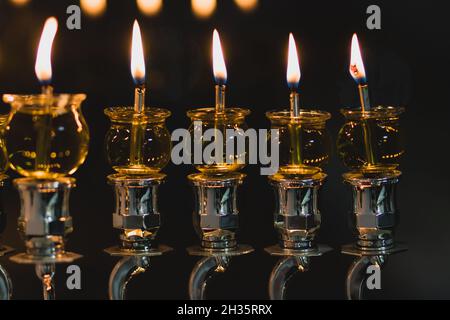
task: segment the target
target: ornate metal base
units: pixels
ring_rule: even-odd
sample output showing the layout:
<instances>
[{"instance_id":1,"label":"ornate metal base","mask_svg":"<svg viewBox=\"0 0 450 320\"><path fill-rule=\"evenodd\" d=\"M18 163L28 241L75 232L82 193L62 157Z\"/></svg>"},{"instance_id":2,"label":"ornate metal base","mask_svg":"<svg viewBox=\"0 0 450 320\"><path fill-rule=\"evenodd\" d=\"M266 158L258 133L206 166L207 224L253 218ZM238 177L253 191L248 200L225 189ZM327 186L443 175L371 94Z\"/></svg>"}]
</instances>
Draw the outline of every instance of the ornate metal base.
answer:
<instances>
[{"instance_id":1,"label":"ornate metal base","mask_svg":"<svg viewBox=\"0 0 450 320\"><path fill-rule=\"evenodd\" d=\"M289 174L277 174L269 177L270 184L275 188L276 202L277 206L275 212L275 218L274 225L280 239L280 246L287 249L298 250L309 250L313 248L315 235L320 227L321 219L320 211L318 209L318 191L323 182L326 177L324 173L319 172L311 176L301 176Z\"/></svg>"},{"instance_id":2,"label":"ornate metal base","mask_svg":"<svg viewBox=\"0 0 450 320\"><path fill-rule=\"evenodd\" d=\"M159 185L163 183L165 176L164 174L156 173L151 175L134 176L119 174L115 174L108 176L108 181L114 188L115 199L116 203L113 215L113 227L117 229L121 230L120 238L121 242L120 248L125 250L136 251L151 251L155 245L155 239L160 226L160 215L157 204L157 193Z\"/></svg>"},{"instance_id":3,"label":"ornate metal base","mask_svg":"<svg viewBox=\"0 0 450 320\"><path fill-rule=\"evenodd\" d=\"M69 211L69 197L71 189L75 186L75 179L63 177L65 178L43 179L22 178L14 180L14 184L17 188L21 199L21 213L18 222L19 230L25 242L26 248L26 252L15 255L10 258L11 261L21 264L31 264L35 265L36 274L41 279L43 287L43 295L45 300L51 300L55 299L55 295L53 279L56 263L70 263L82 256L75 253L65 251L65 238L73 230L71 217Z\"/></svg>"},{"instance_id":4,"label":"ornate metal base","mask_svg":"<svg viewBox=\"0 0 450 320\"><path fill-rule=\"evenodd\" d=\"M342 249L342 254L352 255L357 257L348 271L346 282L346 292L348 300L359 300L363 299L364 285L368 276L367 269L370 265L380 269L384 266L388 256L394 254L407 250L406 246L402 244L395 244L393 235L396 222L397 209L395 203L395 189L400 177L401 173L395 170L388 172L365 173L353 172L344 174L344 180L351 185L353 194L353 211L351 216L355 227L358 232L358 238L357 243L344 246Z\"/></svg>"},{"instance_id":5,"label":"ornate metal base","mask_svg":"<svg viewBox=\"0 0 450 320\"><path fill-rule=\"evenodd\" d=\"M394 247L394 241L393 234L396 223L396 218L397 212L395 200L395 190L401 174L399 171L386 172L369 174L351 172L343 175L345 181L352 186L353 199L352 214L351 213L352 223L358 231L358 239L357 244L359 248L366 250L387 250Z\"/></svg>"},{"instance_id":6,"label":"ornate metal base","mask_svg":"<svg viewBox=\"0 0 450 320\"><path fill-rule=\"evenodd\" d=\"M201 239L203 248L212 249L231 249L237 247L236 233L238 229L237 188L243 181L245 175L240 173L230 173L214 175L198 173L187 176L195 189L196 205L193 215L194 227Z\"/></svg>"}]
</instances>

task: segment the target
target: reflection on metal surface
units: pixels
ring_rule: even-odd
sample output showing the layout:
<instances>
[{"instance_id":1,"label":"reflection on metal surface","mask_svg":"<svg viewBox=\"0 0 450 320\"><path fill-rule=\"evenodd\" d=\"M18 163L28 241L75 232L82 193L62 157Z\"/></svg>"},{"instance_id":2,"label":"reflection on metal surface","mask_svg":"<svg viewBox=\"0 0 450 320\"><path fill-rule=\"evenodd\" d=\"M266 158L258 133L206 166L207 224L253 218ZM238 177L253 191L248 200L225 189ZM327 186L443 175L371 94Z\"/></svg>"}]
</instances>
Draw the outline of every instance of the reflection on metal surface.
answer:
<instances>
[{"instance_id":1,"label":"reflection on metal surface","mask_svg":"<svg viewBox=\"0 0 450 320\"><path fill-rule=\"evenodd\" d=\"M115 266L110 276L109 283L109 296L110 300L124 300L126 295L126 291L127 285L135 276L144 272L149 268L150 264L150 258L147 256L126 256L121 259Z\"/></svg>"},{"instance_id":2,"label":"reflection on metal surface","mask_svg":"<svg viewBox=\"0 0 450 320\"><path fill-rule=\"evenodd\" d=\"M92 17L96 17L100 16L106 11L107 5L107 0L80 0L81 9L82 9L84 13Z\"/></svg>"},{"instance_id":3,"label":"reflection on metal surface","mask_svg":"<svg viewBox=\"0 0 450 320\"><path fill-rule=\"evenodd\" d=\"M363 296L364 286L367 275L366 271L369 266L374 265L381 269L385 261L386 256L362 256L354 261L348 272L346 282L346 294L348 300L362 300Z\"/></svg>"},{"instance_id":4,"label":"reflection on metal surface","mask_svg":"<svg viewBox=\"0 0 450 320\"><path fill-rule=\"evenodd\" d=\"M9 275L5 269L0 265L0 300L7 300L11 299L12 293L12 284L11 279Z\"/></svg>"},{"instance_id":5,"label":"reflection on metal surface","mask_svg":"<svg viewBox=\"0 0 450 320\"><path fill-rule=\"evenodd\" d=\"M189 281L189 295L191 300L205 300L205 293L208 280L217 273L223 273L229 265L231 258L226 256L209 256L211 257L206 257L197 262L194 268L191 273Z\"/></svg>"},{"instance_id":6,"label":"reflection on metal surface","mask_svg":"<svg viewBox=\"0 0 450 320\"><path fill-rule=\"evenodd\" d=\"M217 0L191 0L191 5L193 13L199 18L201 19L205 19L210 17L214 12L217 6Z\"/></svg>"},{"instance_id":7,"label":"reflection on metal surface","mask_svg":"<svg viewBox=\"0 0 450 320\"><path fill-rule=\"evenodd\" d=\"M144 15L152 16L156 15L162 10L163 4L163 0L136 0L137 6L141 13L146 14Z\"/></svg>"},{"instance_id":8,"label":"reflection on metal surface","mask_svg":"<svg viewBox=\"0 0 450 320\"><path fill-rule=\"evenodd\" d=\"M19 7L27 5L27 4L32 1L30 0L9 0L12 4Z\"/></svg>"},{"instance_id":9,"label":"reflection on metal surface","mask_svg":"<svg viewBox=\"0 0 450 320\"><path fill-rule=\"evenodd\" d=\"M285 300L285 295L287 283L292 277L292 276L298 272L304 272L308 270L309 264L309 257L290 256L282 258L277 264L272 271L269 282L269 295L271 300Z\"/></svg>"},{"instance_id":10,"label":"reflection on metal surface","mask_svg":"<svg viewBox=\"0 0 450 320\"><path fill-rule=\"evenodd\" d=\"M53 280L53 279L55 272L55 264L37 264L35 267L36 274L41 281L42 281L43 295L44 300L55 300L55 286Z\"/></svg>"},{"instance_id":11,"label":"reflection on metal surface","mask_svg":"<svg viewBox=\"0 0 450 320\"><path fill-rule=\"evenodd\" d=\"M259 2L258 0L234 0L235 4L243 11L248 12L253 11L258 6Z\"/></svg>"}]
</instances>

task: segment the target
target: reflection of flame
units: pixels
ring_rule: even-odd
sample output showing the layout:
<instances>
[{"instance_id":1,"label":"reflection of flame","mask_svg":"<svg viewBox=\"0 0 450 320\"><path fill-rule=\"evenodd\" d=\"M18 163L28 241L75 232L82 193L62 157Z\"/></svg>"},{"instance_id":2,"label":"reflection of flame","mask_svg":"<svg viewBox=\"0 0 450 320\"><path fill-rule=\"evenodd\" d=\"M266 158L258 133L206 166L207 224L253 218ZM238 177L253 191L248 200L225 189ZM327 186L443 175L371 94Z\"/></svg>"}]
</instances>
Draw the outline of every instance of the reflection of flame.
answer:
<instances>
[{"instance_id":1,"label":"reflection of flame","mask_svg":"<svg viewBox=\"0 0 450 320\"><path fill-rule=\"evenodd\" d=\"M107 4L107 0L80 0L80 4L83 11L90 16L94 17L102 15L106 10Z\"/></svg>"},{"instance_id":2,"label":"reflection of flame","mask_svg":"<svg viewBox=\"0 0 450 320\"><path fill-rule=\"evenodd\" d=\"M234 0L237 6L238 5L241 10L248 12L254 10L258 5L258 0Z\"/></svg>"},{"instance_id":3,"label":"reflection of flame","mask_svg":"<svg viewBox=\"0 0 450 320\"><path fill-rule=\"evenodd\" d=\"M31 1L29 0L10 0L10 2L14 5L19 6L23 6L29 3Z\"/></svg>"},{"instance_id":4,"label":"reflection of flame","mask_svg":"<svg viewBox=\"0 0 450 320\"><path fill-rule=\"evenodd\" d=\"M191 6L193 11L196 16L202 19L208 18L208 17L212 15L216 8L217 4L217 0L191 0Z\"/></svg>"},{"instance_id":5,"label":"reflection of flame","mask_svg":"<svg viewBox=\"0 0 450 320\"><path fill-rule=\"evenodd\" d=\"M37 77L41 83L47 83L51 81L52 73L51 57L51 53L53 41L57 31L58 25L56 18L51 17L46 20L42 33L39 44L35 66L35 72Z\"/></svg>"},{"instance_id":6,"label":"reflection of flame","mask_svg":"<svg viewBox=\"0 0 450 320\"><path fill-rule=\"evenodd\" d=\"M351 48L351 58L349 70L351 75L355 80L357 83L361 83L366 81L366 75L364 66L359 45L358 39L356 34L353 34Z\"/></svg>"},{"instance_id":7,"label":"reflection of flame","mask_svg":"<svg viewBox=\"0 0 450 320\"><path fill-rule=\"evenodd\" d=\"M151 16L154 15L158 14L161 10L162 9L163 1L161 0L137 0L137 5L139 9L143 14Z\"/></svg>"},{"instance_id":8,"label":"reflection of flame","mask_svg":"<svg viewBox=\"0 0 450 320\"><path fill-rule=\"evenodd\" d=\"M143 49L142 39L140 30L138 22L135 19L133 27L132 43L131 54L131 72L134 80L137 84L142 84L145 80L145 63Z\"/></svg>"},{"instance_id":9,"label":"reflection of flame","mask_svg":"<svg viewBox=\"0 0 450 320\"><path fill-rule=\"evenodd\" d=\"M287 71L287 80L288 84L291 89L294 88L298 87L301 75L301 74L298 55L295 40L292 34L293 33L290 33L289 38L288 60Z\"/></svg>"},{"instance_id":10,"label":"reflection of flame","mask_svg":"<svg viewBox=\"0 0 450 320\"><path fill-rule=\"evenodd\" d=\"M217 31L218 30L214 30L213 35L213 48L212 52L213 56L213 70L215 79L217 84L222 84L226 83L227 77L227 71L224 58L222 49L219 35Z\"/></svg>"}]
</instances>

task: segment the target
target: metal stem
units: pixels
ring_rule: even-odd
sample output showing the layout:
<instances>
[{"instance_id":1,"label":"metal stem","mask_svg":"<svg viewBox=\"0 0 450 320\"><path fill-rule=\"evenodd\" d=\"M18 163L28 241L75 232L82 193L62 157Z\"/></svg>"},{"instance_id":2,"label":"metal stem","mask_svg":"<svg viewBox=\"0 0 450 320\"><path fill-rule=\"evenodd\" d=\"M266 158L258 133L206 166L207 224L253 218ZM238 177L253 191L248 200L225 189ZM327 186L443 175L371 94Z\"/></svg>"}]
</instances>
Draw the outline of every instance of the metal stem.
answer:
<instances>
[{"instance_id":1,"label":"metal stem","mask_svg":"<svg viewBox=\"0 0 450 320\"><path fill-rule=\"evenodd\" d=\"M298 272L306 272L309 267L309 258L307 257L290 256L281 259L277 264L272 271L269 282L269 296L271 300L285 300L286 287L289 280Z\"/></svg>"},{"instance_id":2,"label":"metal stem","mask_svg":"<svg viewBox=\"0 0 450 320\"><path fill-rule=\"evenodd\" d=\"M230 258L225 256L213 256L211 257L206 257L197 262L193 270L192 270L189 282L189 295L191 300L204 300L207 283L207 281L217 273L221 273L225 272L230 262Z\"/></svg>"},{"instance_id":3,"label":"metal stem","mask_svg":"<svg viewBox=\"0 0 450 320\"><path fill-rule=\"evenodd\" d=\"M125 257L118 262L111 273L109 280L109 289L108 291L110 300L125 300L126 294L127 285L135 276L144 272L149 268L150 264L150 258L146 256L129 256Z\"/></svg>"},{"instance_id":4,"label":"metal stem","mask_svg":"<svg viewBox=\"0 0 450 320\"><path fill-rule=\"evenodd\" d=\"M39 279L41 279L43 288L43 296L44 300L55 300L55 288L54 284L53 279L55 272L55 264L37 264L35 268L36 273Z\"/></svg>"}]
</instances>

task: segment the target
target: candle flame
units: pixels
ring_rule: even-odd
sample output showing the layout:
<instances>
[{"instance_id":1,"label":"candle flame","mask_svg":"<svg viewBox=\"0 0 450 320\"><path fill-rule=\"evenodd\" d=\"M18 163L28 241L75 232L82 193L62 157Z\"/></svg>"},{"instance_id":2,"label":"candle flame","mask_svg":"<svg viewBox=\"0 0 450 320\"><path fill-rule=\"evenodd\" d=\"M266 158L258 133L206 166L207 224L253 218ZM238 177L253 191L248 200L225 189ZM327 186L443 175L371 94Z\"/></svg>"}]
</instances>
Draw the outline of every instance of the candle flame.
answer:
<instances>
[{"instance_id":1,"label":"candle flame","mask_svg":"<svg viewBox=\"0 0 450 320\"><path fill-rule=\"evenodd\" d=\"M359 44L357 35L354 33L352 38L351 49L351 57L349 70L351 75L358 84L365 83L366 81L366 75Z\"/></svg>"},{"instance_id":2,"label":"candle flame","mask_svg":"<svg viewBox=\"0 0 450 320\"><path fill-rule=\"evenodd\" d=\"M143 14L151 16L158 14L161 10L163 5L163 1L161 0L137 0L137 5L139 9Z\"/></svg>"},{"instance_id":3,"label":"candle flame","mask_svg":"<svg viewBox=\"0 0 450 320\"><path fill-rule=\"evenodd\" d=\"M92 17L96 17L101 15L106 11L107 5L107 0L80 0L80 4L83 11L88 15Z\"/></svg>"},{"instance_id":4,"label":"candle flame","mask_svg":"<svg viewBox=\"0 0 450 320\"><path fill-rule=\"evenodd\" d=\"M215 29L213 33L213 48L212 52L213 56L213 69L215 80L217 84L222 85L226 83L227 79L227 71L224 58L220 40L220 38L219 34L216 29Z\"/></svg>"},{"instance_id":5,"label":"candle flame","mask_svg":"<svg viewBox=\"0 0 450 320\"><path fill-rule=\"evenodd\" d=\"M217 4L217 0L191 0L191 5L193 13L199 18L201 19L205 19L211 16L214 12L216 8Z\"/></svg>"},{"instance_id":6,"label":"candle flame","mask_svg":"<svg viewBox=\"0 0 450 320\"><path fill-rule=\"evenodd\" d=\"M52 74L51 54L53 41L55 37L58 27L58 23L55 17L51 17L46 20L42 33L39 44L35 66L35 72L38 79L41 83L46 84L51 82Z\"/></svg>"},{"instance_id":7,"label":"candle flame","mask_svg":"<svg viewBox=\"0 0 450 320\"><path fill-rule=\"evenodd\" d=\"M288 61L287 70L287 81L290 88L293 89L298 87L301 76L298 54L294 37L293 36L290 32L289 39Z\"/></svg>"},{"instance_id":8,"label":"candle flame","mask_svg":"<svg viewBox=\"0 0 450 320\"><path fill-rule=\"evenodd\" d=\"M140 29L136 19L133 26L132 44L131 55L131 73L134 80L137 85L143 84L145 80L145 64L143 48L142 39Z\"/></svg>"}]
</instances>

